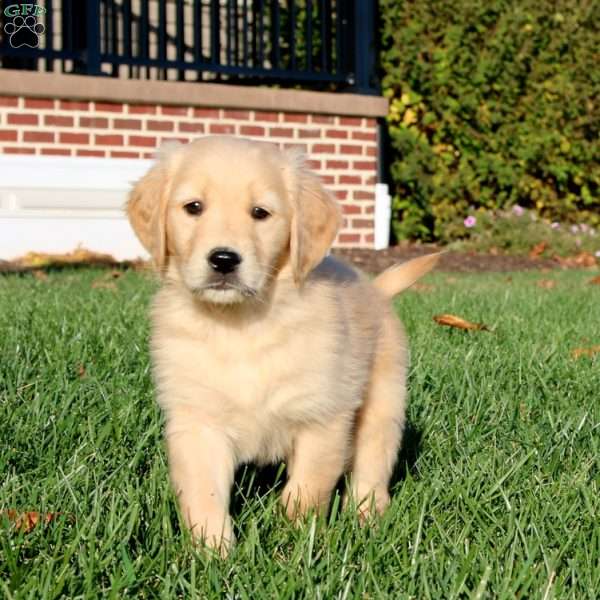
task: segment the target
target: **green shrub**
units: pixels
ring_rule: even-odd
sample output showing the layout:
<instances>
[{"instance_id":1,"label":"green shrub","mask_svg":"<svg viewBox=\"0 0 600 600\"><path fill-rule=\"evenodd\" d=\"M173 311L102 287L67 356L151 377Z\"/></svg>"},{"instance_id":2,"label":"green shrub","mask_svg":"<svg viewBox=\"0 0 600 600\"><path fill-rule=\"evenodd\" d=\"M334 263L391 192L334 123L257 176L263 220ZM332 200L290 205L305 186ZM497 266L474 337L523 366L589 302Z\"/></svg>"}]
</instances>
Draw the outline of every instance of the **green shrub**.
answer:
<instances>
[{"instance_id":1,"label":"green shrub","mask_svg":"<svg viewBox=\"0 0 600 600\"><path fill-rule=\"evenodd\" d=\"M388 123L394 158L390 169L394 184L395 233L400 238L453 239L463 232L463 219L471 209L505 209L517 203L551 220L600 224L600 92L599 45L600 3L587 1L497 0L482 3L471 0L404 1L380 0L384 49L382 56L384 94L391 99Z\"/></svg>"}]
</instances>

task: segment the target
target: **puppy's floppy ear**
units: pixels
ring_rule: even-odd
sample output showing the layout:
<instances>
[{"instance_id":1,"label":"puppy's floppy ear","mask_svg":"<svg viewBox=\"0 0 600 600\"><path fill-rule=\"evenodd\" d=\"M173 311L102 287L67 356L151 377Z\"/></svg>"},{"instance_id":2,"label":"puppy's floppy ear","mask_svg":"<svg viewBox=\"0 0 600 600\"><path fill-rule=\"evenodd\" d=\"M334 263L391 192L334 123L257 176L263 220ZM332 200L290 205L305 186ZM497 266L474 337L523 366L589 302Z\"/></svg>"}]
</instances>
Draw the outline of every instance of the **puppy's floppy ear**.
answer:
<instances>
[{"instance_id":1,"label":"puppy's floppy ear","mask_svg":"<svg viewBox=\"0 0 600 600\"><path fill-rule=\"evenodd\" d=\"M317 266L325 256L335 238L341 222L341 215L339 207L333 197L324 187L317 175L310 171L307 166L304 155L296 151L287 151L286 155L289 162L289 190L292 197L293 211L290 240L291 263L294 281L299 285L303 282L313 268Z\"/></svg>"},{"instance_id":2,"label":"puppy's floppy ear","mask_svg":"<svg viewBox=\"0 0 600 600\"><path fill-rule=\"evenodd\" d=\"M157 269L163 269L167 263L166 214L170 177L175 149L171 147L165 151L161 151L158 161L136 184L129 195L126 210L131 226L142 244L151 255Z\"/></svg>"}]
</instances>

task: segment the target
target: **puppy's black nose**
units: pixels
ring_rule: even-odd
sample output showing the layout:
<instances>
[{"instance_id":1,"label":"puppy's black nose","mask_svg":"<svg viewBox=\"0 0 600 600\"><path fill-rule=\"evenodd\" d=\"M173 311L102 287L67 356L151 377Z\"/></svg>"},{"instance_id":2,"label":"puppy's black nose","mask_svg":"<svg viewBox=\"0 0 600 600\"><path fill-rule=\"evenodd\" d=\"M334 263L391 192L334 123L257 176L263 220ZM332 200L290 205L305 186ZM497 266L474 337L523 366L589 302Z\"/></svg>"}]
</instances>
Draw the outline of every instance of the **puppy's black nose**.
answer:
<instances>
[{"instance_id":1,"label":"puppy's black nose","mask_svg":"<svg viewBox=\"0 0 600 600\"><path fill-rule=\"evenodd\" d=\"M208 257L208 262L215 271L222 274L226 274L234 271L241 262L242 260L241 256L236 252L223 248L219 248L212 251Z\"/></svg>"}]
</instances>

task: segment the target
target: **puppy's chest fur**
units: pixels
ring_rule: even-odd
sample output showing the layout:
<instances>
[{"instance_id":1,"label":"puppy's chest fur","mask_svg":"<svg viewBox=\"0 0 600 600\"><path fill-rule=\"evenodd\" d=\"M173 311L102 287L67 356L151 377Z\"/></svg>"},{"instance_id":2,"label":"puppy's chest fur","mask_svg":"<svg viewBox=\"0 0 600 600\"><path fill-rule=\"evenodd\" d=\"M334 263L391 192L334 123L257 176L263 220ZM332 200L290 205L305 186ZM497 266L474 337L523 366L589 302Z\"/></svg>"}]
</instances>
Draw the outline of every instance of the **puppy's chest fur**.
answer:
<instances>
[{"instance_id":1,"label":"puppy's chest fur","mask_svg":"<svg viewBox=\"0 0 600 600\"><path fill-rule=\"evenodd\" d=\"M306 306L290 306L286 310L242 327L236 327L199 313L173 290L160 291L154 310L153 357L160 404L167 413L184 407L192 419L227 432L240 460L272 461L287 455L295 433L305 423L325 423L340 413L352 414L359 407L369 375L370 362L376 337L373 326L358 330L338 312L335 302L321 303L316 312L306 310Z\"/></svg>"}]
</instances>

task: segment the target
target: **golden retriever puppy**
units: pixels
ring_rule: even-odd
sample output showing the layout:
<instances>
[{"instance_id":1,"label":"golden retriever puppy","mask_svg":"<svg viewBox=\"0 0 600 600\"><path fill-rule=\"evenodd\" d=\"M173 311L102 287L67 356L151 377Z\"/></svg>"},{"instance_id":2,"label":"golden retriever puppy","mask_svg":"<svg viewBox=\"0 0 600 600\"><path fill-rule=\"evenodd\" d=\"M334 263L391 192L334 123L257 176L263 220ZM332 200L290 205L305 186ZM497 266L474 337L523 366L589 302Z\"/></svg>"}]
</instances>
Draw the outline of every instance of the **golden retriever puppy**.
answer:
<instances>
[{"instance_id":1,"label":"golden retriever puppy","mask_svg":"<svg viewBox=\"0 0 600 600\"><path fill-rule=\"evenodd\" d=\"M339 208L297 152L282 151L269 144L223 137L206 137L188 145L170 148L135 186L126 206L131 225L165 279L154 303L151 349L159 402L165 414L170 473L184 519L195 535L224 553L234 539L228 508L235 467L249 461L261 464L285 460L289 477L281 498L290 518L327 506L339 476L351 469L351 494L365 516L371 510L382 511L389 502L388 486L400 445L405 415L407 345L404 333L391 308L390 298L432 268L438 256L426 256L381 274L374 284L354 269L326 255L339 227Z\"/></svg>"}]
</instances>

